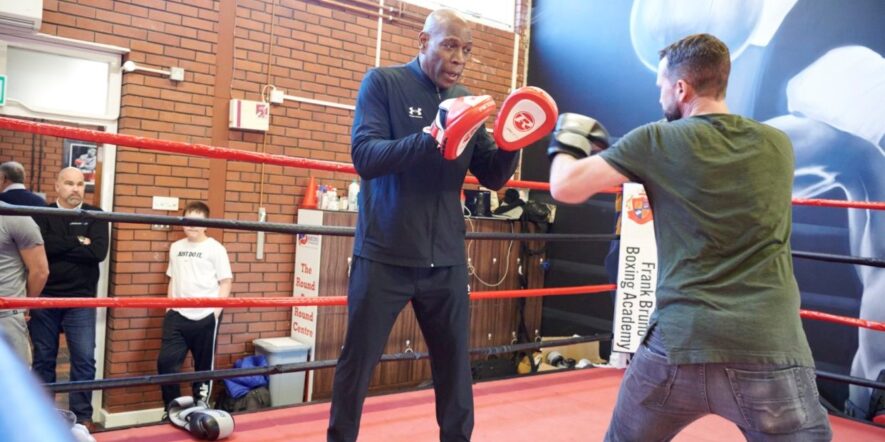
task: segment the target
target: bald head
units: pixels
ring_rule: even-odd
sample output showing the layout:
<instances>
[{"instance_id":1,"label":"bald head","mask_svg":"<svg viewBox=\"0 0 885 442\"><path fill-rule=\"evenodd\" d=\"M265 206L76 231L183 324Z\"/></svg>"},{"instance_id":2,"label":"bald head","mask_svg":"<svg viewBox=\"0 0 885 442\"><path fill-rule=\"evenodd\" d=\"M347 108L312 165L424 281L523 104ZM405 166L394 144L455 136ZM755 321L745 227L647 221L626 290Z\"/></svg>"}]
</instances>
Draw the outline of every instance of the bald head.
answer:
<instances>
[{"instance_id":1,"label":"bald head","mask_svg":"<svg viewBox=\"0 0 885 442\"><path fill-rule=\"evenodd\" d=\"M56 191L58 195L57 200L59 207L72 209L79 206L83 201L83 196L85 192L85 178L82 172L78 169L74 167L66 167L60 171L55 186Z\"/></svg>"},{"instance_id":2,"label":"bald head","mask_svg":"<svg viewBox=\"0 0 885 442\"><path fill-rule=\"evenodd\" d=\"M419 63L422 70L434 83L439 89L448 89L458 82L469 59L473 46L471 33L468 22L458 13L451 9L438 9L429 14L425 22L423 30L419 34Z\"/></svg>"},{"instance_id":3,"label":"bald head","mask_svg":"<svg viewBox=\"0 0 885 442\"><path fill-rule=\"evenodd\" d=\"M66 167L60 171L57 180L62 181L66 179L75 179L84 180L84 175L78 168L74 167Z\"/></svg>"},{"instance_id":4,"label":"bald head","mask_svg":"<svg viewBox=\"0 0 885 442\"><path fill-rule=\"evenodd\" d=\"M422 32L433 34L442 30L451 25L456 23L465 27L469 24L456 10L445 8L434 10L426 18Z\"/></svg>"}]
</instances>

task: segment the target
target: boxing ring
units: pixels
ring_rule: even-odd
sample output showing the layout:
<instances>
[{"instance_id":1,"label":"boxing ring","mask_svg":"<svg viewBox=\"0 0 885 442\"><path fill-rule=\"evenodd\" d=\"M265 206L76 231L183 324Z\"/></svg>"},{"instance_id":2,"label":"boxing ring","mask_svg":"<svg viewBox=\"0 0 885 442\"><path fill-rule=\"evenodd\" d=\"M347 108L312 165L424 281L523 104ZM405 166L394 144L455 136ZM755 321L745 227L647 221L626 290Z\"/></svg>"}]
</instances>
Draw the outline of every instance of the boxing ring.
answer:
<instances>
[{"instance_id":1,"label":"boxing ring","mask_svg":"<svg viewBox=\"0 0 885 442\"><path fill-rule=\"evenodd\" d=\"M602 367L560 370L474 384L476 424L473 438L480 441L601 440L606 431L624 369ZM338 172L355 173L352 165L116 134L30 122L0 117L0 128L173 153ZM368 397L363 413L360 441L435 440L438 436L432 388ZM99 298L9 298L0 296L0 309L94 307L127 308L212 307L239 308L347 305L345 296L327 296L316 298L275 298L171 299L155 297ZM328 401L245 413L235 413L236 430L226 441L257 441L324 440L329 414ZM141 224L185 225L292 234L352 236L354 229L348 228L107 212L14 206L1 206L1 215L59 216ZM49 384L42 387L54 393L177 383L199 379L224 379L246 375L285 373L335 367L335 360L246 369L232 369ZM189 434L168 424L155 424L96 432L97 441L180 441L194 440ZM614 290L614 284L570 287L472 292L470 300L608 293ZM685 428L674 440L722 441L743 439L739 430L731 422L709 415ZM615 235L509 233L469 232L466 238L480 240L611 241ZM885 440L885 428L831 415L835 441ZM474 355L511 354L518 351L612 339L610 335L595 335L552 341L519 343L471 350ZM39 392L41 387L0 351L0 362L6 383L18 392ZM846 317L802 309L799 314L804 318L885 332L885 323ZM794 251L794 258L881 267L885 267L885 260L877 257L861 257ZM885 202L860 202L796 199L793 204L885 211ZM35 418L34 413L53 414L46 401L38 397L0 421L0 430L7 431L6 423L22 413L21 419ZM818 377L885 390L885 383L819 371ZM384 354L381 362L420 359L428 355L420 353ZM547 183L512 180L506 186L549 191ZM19 434L7 433L8 440L23 440ZM477 183L470 176L465 183Z\"/></svg>"}]
</instances>

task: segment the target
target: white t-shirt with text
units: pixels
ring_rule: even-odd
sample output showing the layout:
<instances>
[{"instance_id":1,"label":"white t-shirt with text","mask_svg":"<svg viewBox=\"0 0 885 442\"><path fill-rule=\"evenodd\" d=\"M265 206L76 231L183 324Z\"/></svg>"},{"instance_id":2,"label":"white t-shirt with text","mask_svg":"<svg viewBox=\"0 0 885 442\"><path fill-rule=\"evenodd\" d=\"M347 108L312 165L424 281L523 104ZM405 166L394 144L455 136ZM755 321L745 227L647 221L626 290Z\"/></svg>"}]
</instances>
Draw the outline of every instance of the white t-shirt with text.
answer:
<instances>
[{"instance_id":1,"label":"white t-shirt with text","mask_svg":"<svg viewBox=\"0 0 885 442\"><path fill-rule=\"evenodd\" d=\"M220 280L232 278L232 274L228 255L224 246L212 237L200 242L193 242L185 238L177 241L171 245L169 263L166 274L171 278L171 298L190 298L219 297ZM200 320L215 312L215 308L174 308L183 316L192 320Z\"/></svg>"}]
</instances>

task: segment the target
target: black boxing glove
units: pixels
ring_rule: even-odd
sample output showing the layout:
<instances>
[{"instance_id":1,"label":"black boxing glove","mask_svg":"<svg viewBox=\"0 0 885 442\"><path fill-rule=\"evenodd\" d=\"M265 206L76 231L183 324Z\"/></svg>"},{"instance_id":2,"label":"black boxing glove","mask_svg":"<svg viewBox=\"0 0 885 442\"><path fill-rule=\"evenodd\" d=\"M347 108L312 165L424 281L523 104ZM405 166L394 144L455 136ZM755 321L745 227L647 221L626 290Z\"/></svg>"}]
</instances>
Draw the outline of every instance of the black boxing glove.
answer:
<instances>
[{"instance_id":1,"label":"black boxing glove","mask_svg":"<svg viewBox=\"0 0 885 442\"><path fill-rule=\"evenodd\" d=\"M602 124L590 117L574 113L564 113L559 116L547 153L551 161L557 154L567 154L579 159L595 154L609 147L609 134Z\"/></svg>"}]
</instances>

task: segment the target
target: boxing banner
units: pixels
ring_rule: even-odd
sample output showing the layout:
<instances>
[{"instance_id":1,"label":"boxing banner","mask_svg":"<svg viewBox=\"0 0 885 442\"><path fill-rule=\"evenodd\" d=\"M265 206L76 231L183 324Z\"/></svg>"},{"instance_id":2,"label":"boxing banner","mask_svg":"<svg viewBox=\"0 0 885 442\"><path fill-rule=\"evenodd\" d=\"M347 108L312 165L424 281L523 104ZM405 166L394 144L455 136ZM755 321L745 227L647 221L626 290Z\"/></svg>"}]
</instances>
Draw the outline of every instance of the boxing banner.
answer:
<instances>
[{"instance_id":1,"label":"boxing banner","mask_svg":"<svg viewBox=\"0 0 885 442\"><path fill-rule=\"evenodd\" d=\"M293 293L293 297L319 297L320 264L322 245L322 236L311 234L297 234L296 239L296 249ZM292 308L291 325L291 337L302 343L310 345L311 349L307 360L313 361L315 357L316 329L318 308L314 306L297 306ZM299 209L297 219L299 224L319 226L323 224L323 212L319 210ZM312 391L313 371L309 371L307 385L307 400L311 401Z\"/></svg>"},{"instance_id":2,"label":"boxing banner","mask_svg":"<svg viewBox=\"0 0 885 442\"><path fill-rule=\"evenodd\" d=\"M655 307L655 295L657 276L657 255L652 211L644 187L636 183L624 183L623 190L619 265L614 318L612 352L635 353L648 328L649 319Z\"/></svg>"}]
</instances>

